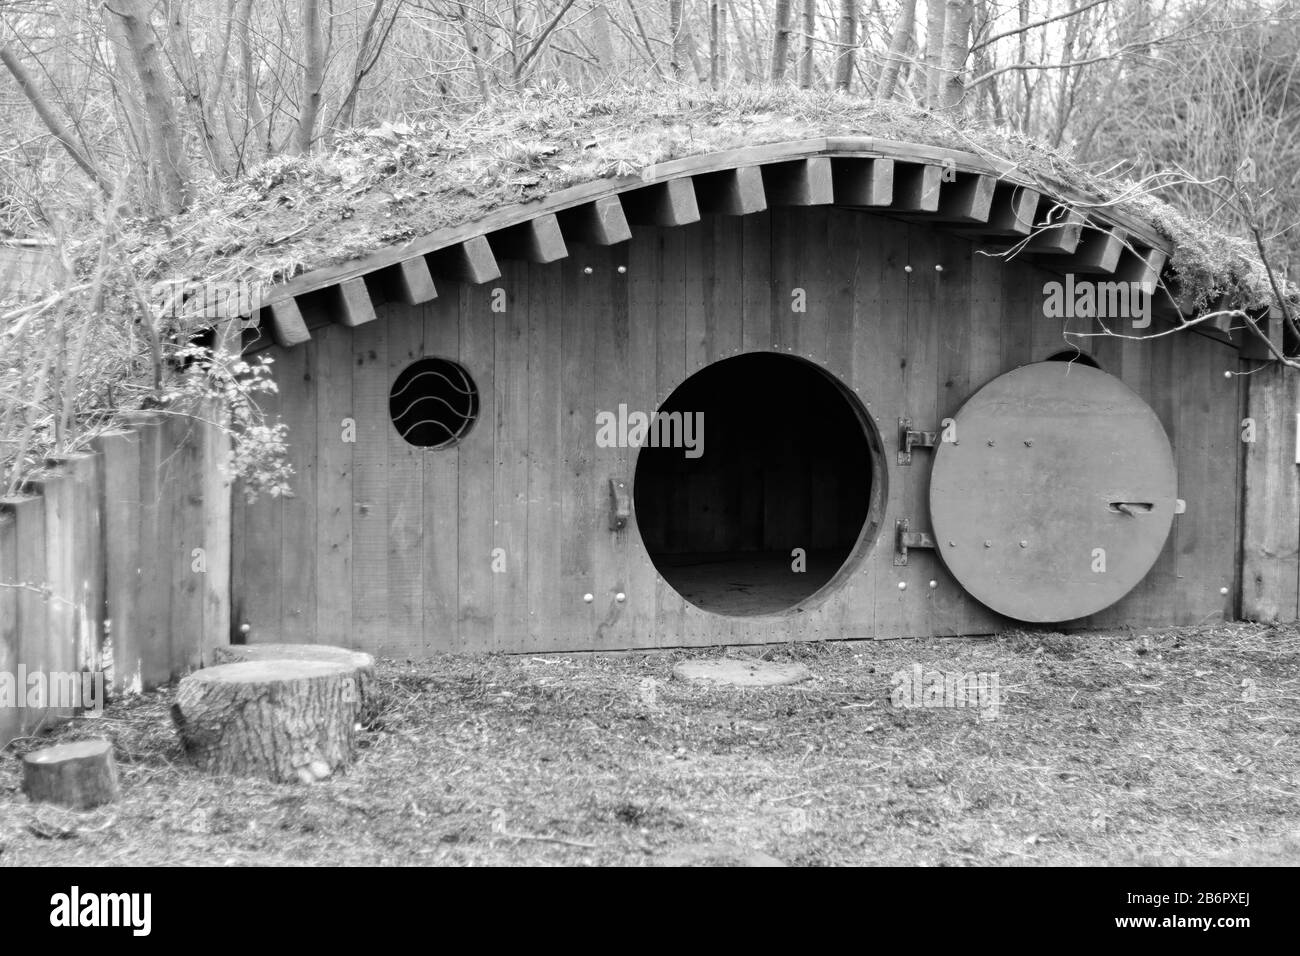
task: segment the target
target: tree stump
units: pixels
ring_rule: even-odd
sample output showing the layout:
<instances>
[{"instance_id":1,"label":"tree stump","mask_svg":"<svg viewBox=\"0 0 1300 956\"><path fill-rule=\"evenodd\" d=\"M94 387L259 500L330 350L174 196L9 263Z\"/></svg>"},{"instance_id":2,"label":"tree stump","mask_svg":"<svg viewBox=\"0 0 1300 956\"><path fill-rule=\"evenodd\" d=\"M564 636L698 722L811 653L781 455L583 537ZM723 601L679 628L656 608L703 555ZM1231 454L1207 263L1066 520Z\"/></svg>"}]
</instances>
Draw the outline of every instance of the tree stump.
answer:
<instances>
[{"instance_id":1,"label":"tree stump","mask_svg":"<svg viewBox=\"0 0 1300 956\"><path fill-rule=\"evenodd\" d=\"M32 752L23 758L24 792L32 802L50 802L77 809L88 809L117 799L119 795L118 777L111 742L103 738L53 746Z\"/></svg>"},{"instance_id":2,"label":"tree stump","mask_svg":"<svg viewBox=\"0 0 1300 956\"><path fill-rule=\"evenodd\" d=\"M256 644L219 646L215 649L214 660L219 664L253 661L284 660L324 661L343 664L352 668L357 678L360 708L360 723L369 728L378 717L381 706L374 682L374 658L369 654L335 646L307 644Z\"/></svg>"},{"instance_id":3,"label":"tree stump","mask_svg":"<svg viewBox=\"0 0 1300 956\"><path fill-rule=\"evenodd\" d=\"M261 777L278 782L310 782L323 779L352 759L360 703L356 675L349 665L326 661L280 660L229 663L198 671L182 679L171 714L187 756L200 769L211 773Z\"/></svg>"}]
</instances>

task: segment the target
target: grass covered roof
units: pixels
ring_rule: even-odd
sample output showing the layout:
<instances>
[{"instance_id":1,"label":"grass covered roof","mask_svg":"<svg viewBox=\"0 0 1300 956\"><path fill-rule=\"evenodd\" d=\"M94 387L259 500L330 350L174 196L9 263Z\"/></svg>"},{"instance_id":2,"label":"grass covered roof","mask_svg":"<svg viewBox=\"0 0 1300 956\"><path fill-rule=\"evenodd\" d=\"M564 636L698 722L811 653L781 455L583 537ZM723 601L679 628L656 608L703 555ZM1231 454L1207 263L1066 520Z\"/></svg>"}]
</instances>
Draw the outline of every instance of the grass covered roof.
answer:
<instances>
[{"instance_id":1,"label":"grass covered roof","mask_svg":"<svg viewBox=\"0 0 1300 956\"><path fill-rule=\"evenodd\" d=\"M1184 290L1200 301L1226 293L1245 307L1261 308L1271 300L1269 282L1252 241L1192 220L1151 192L1151 186L1095 173L1072 162L1069 156L1018 134L988 127L958 126L925 110L842 95L786 89L740 88L720 92L648 91L585 95L569 92L533 93L495 99L489 107L431 122L393 123L340 136L321 154L272 158L235 181L205 183L186 214L165 222L136 221L126 224L125 248L141 281L222 279L272 284L403 244L439 229L467 223L501 208L541 199L564 188L602 178L637 174L655 163L735 148L827 136L864 136L966 151L1013 167L1012 176L1040 184L1044 194L1083 197L1106 210L1147 223L1176 246L1172 262Z\"/></svg>"}]
</instances>

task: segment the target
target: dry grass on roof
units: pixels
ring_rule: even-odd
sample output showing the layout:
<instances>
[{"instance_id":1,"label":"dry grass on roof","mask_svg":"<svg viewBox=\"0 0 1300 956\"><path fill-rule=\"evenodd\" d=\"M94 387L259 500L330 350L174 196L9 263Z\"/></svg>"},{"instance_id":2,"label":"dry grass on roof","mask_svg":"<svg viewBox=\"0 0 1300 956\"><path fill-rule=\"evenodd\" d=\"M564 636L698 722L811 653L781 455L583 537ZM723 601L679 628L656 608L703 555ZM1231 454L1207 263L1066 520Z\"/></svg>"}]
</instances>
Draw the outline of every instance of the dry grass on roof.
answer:
<instances>
[{"instance_id":1,"label":"dry grass on roof","mask_svg":"<svg viewBox=\"0 0 1300 956\"><path fill-rule=\"evenodd\" d=\"M577 183L638 173L651 164L716 151L831 135L858 135L964 150L1015 164L1018 175L1108 203L1155 226L1180 246L1175 266L1186 271L1197 291L1233 291L1253 305L1267 300L1267 279L1249 242L1214 233L1128 183L1094 175L1058 152L1016 133L977 126L958 127L923 110L830 93L745 87L719 91L642 91L587 95L565 92L497 98L490 107L430 122L387 124L341 137L328 152L308 157L276 157L234 182L204 184L190 212L166 224L135 223L127 244L141 279L221 279L270 284L402 244L438 229L469 222L499 208L536 200Z\"/></svg>"}]
</instances>

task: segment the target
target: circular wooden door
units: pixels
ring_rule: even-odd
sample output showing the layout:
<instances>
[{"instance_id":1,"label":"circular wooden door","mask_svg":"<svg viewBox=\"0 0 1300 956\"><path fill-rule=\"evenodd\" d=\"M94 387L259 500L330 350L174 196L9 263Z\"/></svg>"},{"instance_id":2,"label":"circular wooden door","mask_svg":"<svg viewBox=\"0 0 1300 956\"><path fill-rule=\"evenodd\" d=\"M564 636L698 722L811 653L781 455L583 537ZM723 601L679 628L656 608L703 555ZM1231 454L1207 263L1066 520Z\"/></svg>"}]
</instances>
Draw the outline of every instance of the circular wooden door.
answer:
<instances>
[{"instance_id":1,"label":"circular wooden door","mask_svg":"<svg viewBox=\"0 0 1300 956\"><path fill-rule=\"evenodd\" d=\"M1080 618L1109 606L1129 592L1149 572L1164 546L1175 512L1177 483L1171 445L1157 416L1131 389L1111 375L1078 363L1044 362L1018 368L988 383L961 408L949 433L936 447L930 486L930 511L935 547L958 582L983 604L1008 617L1028 622L1056 622Z\"/></svg>"}]
</instances>

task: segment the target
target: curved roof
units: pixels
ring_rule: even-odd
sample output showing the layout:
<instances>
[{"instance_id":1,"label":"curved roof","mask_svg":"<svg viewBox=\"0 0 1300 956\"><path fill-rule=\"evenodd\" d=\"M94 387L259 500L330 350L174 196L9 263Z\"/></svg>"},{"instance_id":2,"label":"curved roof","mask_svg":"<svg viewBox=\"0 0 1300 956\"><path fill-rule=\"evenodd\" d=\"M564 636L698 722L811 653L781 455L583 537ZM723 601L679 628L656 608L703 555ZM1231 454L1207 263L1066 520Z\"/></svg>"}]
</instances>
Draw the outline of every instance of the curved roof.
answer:
<instances>
[{"instance_id":1,"label":"curved roof","mask_svg":"<svg viewBox=\"0 0 1300 956\"><path fill-rule=\"evenodd\" d=\"M1154 285L1174 252L1172 243L1153 227L1113 206L1072 192L1068 187L1032 180L1011 164L966 151L857 136L806 139L697 155L648 166L642 174L600 179L565 188L536 201L503 207L477 218L343 264L309 271L275 287L261 300L261 320L244 345L253 350L273 343L288 347L309 340L313 324L336 321L352 327L375 319L375 303L400 300L414 305L437 297L439 280L484 283L500 277L500 260L517 259L546 263L567 257L569 243L615 244L631 238L631 225L681 226L708 214L743 215L778 206L833 205L922 220L1039 261L1055 271L1085 273ZM1217 328L1227 336L1226 321Z\"/></svg>"}]
</instances>

